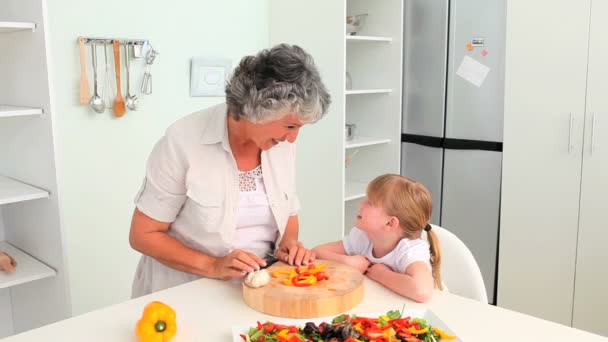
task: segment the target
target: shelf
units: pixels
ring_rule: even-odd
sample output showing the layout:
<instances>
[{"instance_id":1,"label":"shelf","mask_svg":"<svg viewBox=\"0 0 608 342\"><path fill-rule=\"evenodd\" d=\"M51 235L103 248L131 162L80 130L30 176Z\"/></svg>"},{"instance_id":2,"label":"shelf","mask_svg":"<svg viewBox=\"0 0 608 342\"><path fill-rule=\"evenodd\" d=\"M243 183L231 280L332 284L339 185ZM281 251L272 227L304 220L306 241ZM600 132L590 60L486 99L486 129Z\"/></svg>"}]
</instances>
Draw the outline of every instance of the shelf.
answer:
<instances>
[{"instance_id":1,"label":"shelf","mask_svg":"<svg viewBox=\"0 0 608 342\"><path fill-rule=\"evenodd\" d=\"M37 199L44 198L48 198L49 194L48 192L26 184L20 182L10 178L0 176L0 205L5 204Z\"/></svg>"},{"instance_id":2,"label":"shelf","mask_svg":"<svg viewBox=\"0 0 608 342\"><path fill-rule=\"evenodd\" d=\"M356 137L352 140L346 142L345 148L348 149L352 148L382 144L390 143L392 141L389 139L373 138L369 137L359 136L357 137Z\"/></svg>"},{"instance_id":3,"label":"shelf","mask_svg":"<svg viewBox=\"0 0 608 342\"><path fill-rule=\"evenodd\" d=\"M0 271L0 289L9 287L25 283L32 281L55 276L56 272L51 268L27 254L19 249L4 241L0 241L0 252L5 252L14 258L17 263L15 272L11 273Z\"/></svg>"},{"instance_id":4,"label":"shelf","mask_svg":"<svg viewBox=\"0 0 608 342\"><path fill-rule=\"evenodd\" d=\"M349 201L365 197L366 195L367 183L364 182L352 181L347 180L345 186L345 196L344 201Z\"/></svg>"},{"instance_id":5,"label":"shelf","mask_svg":"<svg viewBox=\"0 0 608 342\"><path fill-rule=\"evenodd\" d=\"M345 93L347 95L370 94L381 94L385 93L387 94L392 92L392 89L362 89L358 90L346 90Z\"/></svg>"},{"instance_id":6,"label":"shelf","mask_svg":"<svg viewBox=\"0 0 608 342\"><path fill-rule=\"evenodd\" d=\"M392 42L392 38L388 37L368 36L356 36L347 35L346 37L346 41L361 42Z\"/></svg>"},{"instance_id":7,"label":"shelf","mask_svg":"<svg viewBox=\"0 0 608 342\"><path fill-rule=\"evenodd\" d=\"M34 31L36 27L36 23L26 22L6 22L0 21L0 33L5 33L25 30L29 30Z\"/></svg>"},{"instance_id":8,"label":"shelf","mask_svg":"<svg viewBox=\"0 0 608 342\"><path fill-rule=\"evenodd\" d=\"M34 108L24 107L5 105L0 104L0 117L24 116L29 115L41 115L43 112L43 110L39 108Z\"/></svg>"}]
</instances>

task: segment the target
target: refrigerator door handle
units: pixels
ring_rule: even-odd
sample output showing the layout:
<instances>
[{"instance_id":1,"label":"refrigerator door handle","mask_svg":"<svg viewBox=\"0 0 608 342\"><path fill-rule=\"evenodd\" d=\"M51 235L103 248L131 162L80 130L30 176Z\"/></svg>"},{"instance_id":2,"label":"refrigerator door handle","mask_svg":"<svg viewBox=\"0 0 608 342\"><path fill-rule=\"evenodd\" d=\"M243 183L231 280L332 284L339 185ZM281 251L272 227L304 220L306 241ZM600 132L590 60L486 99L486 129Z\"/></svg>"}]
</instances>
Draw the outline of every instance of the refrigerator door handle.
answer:
<instances>
[{"instance_id":1,"label":"refrigerator door handle","mask_svg":"<svg viewBox=\"0 0 608 342\"><path fill-rule=\"evenodd\" d=\"M570 113L569 133L568 138L568 154L570 154L574 147L572 143L572 132L574 121L574 117L572 113Z\"/></svg>"},{"instance_id":2,"label":"refrigerator door handle","mask_svg":"<svg viewBox=\"0 0 608 342\"><path fill-rule=\"evenodd\" d=\"M592 113L591 132L591 142L590 155L592 156L594 152L595 146L595 141L594 143L595 137L595 113Z\"/></svg>"}]
</instances>

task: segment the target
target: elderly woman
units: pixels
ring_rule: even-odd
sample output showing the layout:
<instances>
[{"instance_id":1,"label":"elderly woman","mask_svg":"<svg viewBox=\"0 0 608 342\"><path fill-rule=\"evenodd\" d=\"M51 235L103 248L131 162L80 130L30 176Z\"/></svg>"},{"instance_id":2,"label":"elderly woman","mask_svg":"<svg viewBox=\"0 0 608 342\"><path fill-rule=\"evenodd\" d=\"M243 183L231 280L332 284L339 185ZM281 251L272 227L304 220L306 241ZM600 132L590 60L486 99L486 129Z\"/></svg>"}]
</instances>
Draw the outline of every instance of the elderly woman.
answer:
<instances>
[{"instance_id":1,"label":"elderly woman","mask_svg":"<svg viewBox=\"0 0 608 342\"><path fill-rule=\"evenodd\" d=\"M148 160L144 183L136 197L130 233L131 246L143 254L138 266L133 285L133 296L137 297L204 277L224 279L236 279L265 265L264 257L270 252L290 264L300 265L314 261L315 255L298 241L298 216L299 204L295 189L295 142L301 126L315 122L324 116L330 103L330 98L311 57L300 47L283 44L242 59L226 87L226 103L191 114L175 122L155 146Z\"/></svg>"}]
</instances>

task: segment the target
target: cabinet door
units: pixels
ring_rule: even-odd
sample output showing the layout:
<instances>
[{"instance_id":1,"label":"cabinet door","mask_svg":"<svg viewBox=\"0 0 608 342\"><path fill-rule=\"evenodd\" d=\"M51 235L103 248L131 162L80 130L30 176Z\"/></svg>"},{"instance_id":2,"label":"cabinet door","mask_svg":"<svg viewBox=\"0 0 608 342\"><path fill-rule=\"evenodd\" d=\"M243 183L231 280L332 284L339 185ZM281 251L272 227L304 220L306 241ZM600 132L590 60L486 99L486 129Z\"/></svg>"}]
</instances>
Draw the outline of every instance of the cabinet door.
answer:
<instances>
[{"instance_id":1,"label":"cabinet door","mask_svg":"<svg viewBox=\"0 0 608 342\"><path fill-rule=\"evenodd\" d=\"M504 141L497 302L500 306L564 324L571 325L581 171L582 136L585 98L590 0L564 1L545 0L529 1L507 1L507 31L506 48Z\"/></svg>"},{"instance_id":2,"label":"cabinet door","mask_svg":"<svg viewBox=\"0 0 608 342\"><path fill-rule=\"evenodd\" d=\"M608 273L606 269L606 260L608 260L608 229L606 229L606 215L608 208L606 197L608 190L608 103L608 46L606 38L608 34L608 2L604 0L593 0L591 9L590 37L587 100L587 109L585 125L585 138L579 232L578 240L573 321L573 327L608 336L608 325L606 319L608 315L608 294L605 289L608 282Z\"/></svg>"}]
</instances>

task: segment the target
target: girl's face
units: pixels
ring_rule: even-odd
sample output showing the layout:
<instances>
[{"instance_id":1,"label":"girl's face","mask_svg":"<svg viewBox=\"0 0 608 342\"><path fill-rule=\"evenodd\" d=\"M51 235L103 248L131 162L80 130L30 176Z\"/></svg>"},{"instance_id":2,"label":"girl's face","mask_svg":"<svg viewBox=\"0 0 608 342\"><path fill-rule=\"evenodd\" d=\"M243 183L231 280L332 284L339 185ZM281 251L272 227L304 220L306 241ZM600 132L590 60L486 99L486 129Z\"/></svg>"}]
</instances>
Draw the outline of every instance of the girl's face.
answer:
<instances>
[{"instance_id":1,"label":"girl's face","mask_svg":"<svg viewBox=\"0 0 608 342\"><path fill-rule=\"evenodd\" d=\"M295 142L297 138L300 129L304 124L295 113L289 113L275 120L262 123L250 123L247 125L248 135L260 149L267 150L278 144L278 143L286 140L291 143Z\"/></svg>"},{"instance_id":2,"label":"girl's face","mask_svg":"<svg viewBox=\"0 0 608 342\"><path fill-rule=\"evenodd\" d=\"M387 215L384 209L379 207L373 207L367 199L365 199L360 202L359 206L359 210L356 221L356 226L361 229L368 233L374 234L374 232L380 232L387 224L390 220L391 216Z\"/></svg>"}]
</instances>

